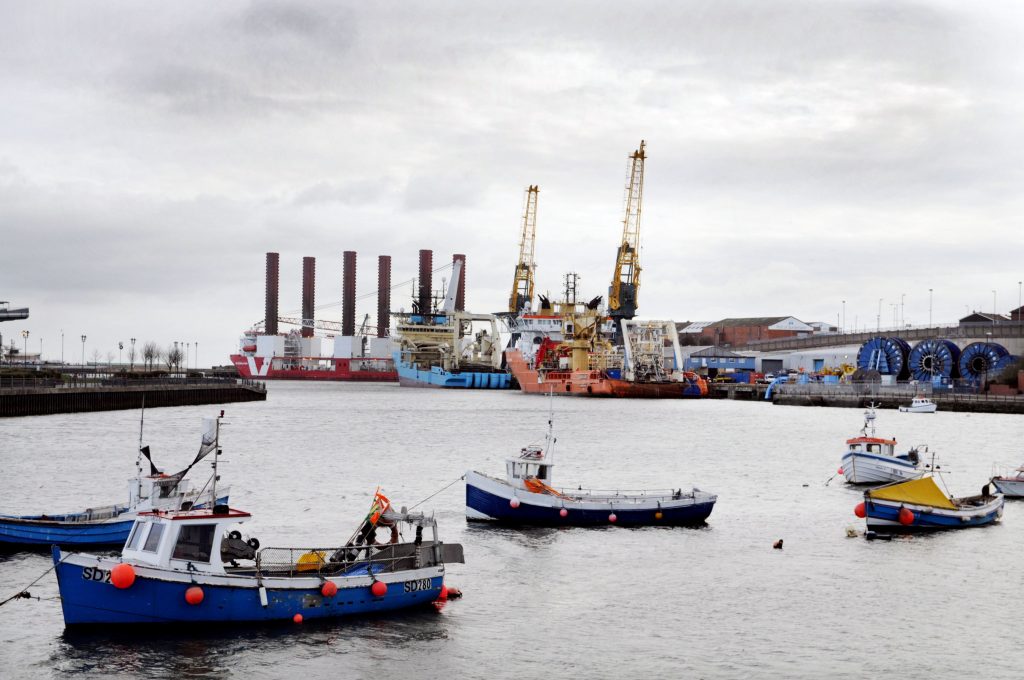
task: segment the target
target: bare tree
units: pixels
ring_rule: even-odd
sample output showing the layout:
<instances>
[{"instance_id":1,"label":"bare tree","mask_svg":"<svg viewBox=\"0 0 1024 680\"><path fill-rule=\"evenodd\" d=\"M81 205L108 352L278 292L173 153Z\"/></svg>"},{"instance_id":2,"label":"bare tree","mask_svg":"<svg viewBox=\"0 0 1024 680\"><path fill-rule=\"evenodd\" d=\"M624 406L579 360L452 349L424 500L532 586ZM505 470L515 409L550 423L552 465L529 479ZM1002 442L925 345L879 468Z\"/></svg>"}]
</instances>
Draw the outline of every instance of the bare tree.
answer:
<instances>
[{"instance_id":1,"label":"bare tree","mask_svg":"<svg viewBox=\"0 0 1024 680\"><path fill-rule=\"evenodd\" d=\"M101 353L98 349L94 349L91 354L91 356L94 366L98 366L101 357Z\"/></svg>"},{"instance_id":2,"label":"bare tree","mask_svg":"<svg viewBox=\"0 0 1024 680\"><path fill-rule=\"evenodd\" d=\"M148 370L153 370L154 362L159 361L160 357L160 351L156 343L152 341L148 341L143 345L142 352L144 363Z\"/></svg>"},{"instance_id":3,"label":"bare tree","mask_svg":"<svg viewBox=\"0 0 1024 680\"><path fill-rule=\"evenodd\" d=\"M127 358L129 359L130 367L130 372L134 370L134 362L137 357L137 352L136 348L134 344L129 346L127 353Z\"/></svg>"},{"instance_id":4,"label":"bare tree","mask_svg":"<svg viewBox=\"0 0 1024 680\"><path fill-rule=\"evenodd\" d=\"M112 351L108 351L106 355L107 365L109 370L112 364L115 355Z\"/></svg>"},{"instance_id":5,"label":"bare tree","mask_svg":"<svg viewBox=\"0 0 1024 680\"><path fill-rule=\"evenodd\" d=\"M182 348L178 344L174 343L168 346L165 355L165 362L169 370L179 369L184 355Z\"/></svg>"}]
</instances>

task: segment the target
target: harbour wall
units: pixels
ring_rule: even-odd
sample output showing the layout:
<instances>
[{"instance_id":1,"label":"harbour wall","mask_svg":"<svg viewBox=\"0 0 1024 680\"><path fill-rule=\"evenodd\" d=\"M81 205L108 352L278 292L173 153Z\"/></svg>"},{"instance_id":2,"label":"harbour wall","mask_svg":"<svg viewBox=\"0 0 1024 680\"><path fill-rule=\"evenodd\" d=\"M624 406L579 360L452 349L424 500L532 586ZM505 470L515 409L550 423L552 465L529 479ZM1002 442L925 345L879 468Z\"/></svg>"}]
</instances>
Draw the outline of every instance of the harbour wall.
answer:
<instances>
[{"instance_id":1,"label":"harbour wall","mask_svg":"<svg viewBox=\"0 0 1024 680\"><path fill-rule=\"evenodd\" d=\"M89 387L13 387L0 389L0 417L14 417L83 412L146 408L230 403L266 400L266 384L250 381L230 381L224 382L146 385L113 385Z\"/></svg>"}]
</instances>

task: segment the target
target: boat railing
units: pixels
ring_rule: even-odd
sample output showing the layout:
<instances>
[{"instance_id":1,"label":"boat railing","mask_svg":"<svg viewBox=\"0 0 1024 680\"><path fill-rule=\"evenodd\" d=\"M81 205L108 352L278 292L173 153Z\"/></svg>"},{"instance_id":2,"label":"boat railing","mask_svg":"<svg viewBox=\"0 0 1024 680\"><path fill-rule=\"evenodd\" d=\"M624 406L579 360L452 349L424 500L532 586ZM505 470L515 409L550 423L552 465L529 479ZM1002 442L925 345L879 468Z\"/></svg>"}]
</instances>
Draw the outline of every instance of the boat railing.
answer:
<instances>
[{"instance_id":1,"label":"boat railing","mask_svg":"<svg viewBox=\"0 0 1024 680\"><path fill-rule=\"evenodd\" d=\"M592 501L617 503L639 503L652 500L675 500L695 498L697 489L659 489L655 490L647 489L634 490L626 489L610 490L575 488L563 488L558 490L562 495L587 501Z\"/></svg>"},{"instance_id":2,"label":"boat railing","mask_svg":"<svg viewBox=\"0 0 1024 680\"><path fill-rule=\"evenodd\" d=\"M388 573L412 569L436 563L431 557L429 548L438 544L425 541L420 544L411 543L358 545L330 548L289 548L267 547L258 551L256 558L256 568L262 574L272 576L362 576L380 573Z\"/></svg>"}]
</instances>

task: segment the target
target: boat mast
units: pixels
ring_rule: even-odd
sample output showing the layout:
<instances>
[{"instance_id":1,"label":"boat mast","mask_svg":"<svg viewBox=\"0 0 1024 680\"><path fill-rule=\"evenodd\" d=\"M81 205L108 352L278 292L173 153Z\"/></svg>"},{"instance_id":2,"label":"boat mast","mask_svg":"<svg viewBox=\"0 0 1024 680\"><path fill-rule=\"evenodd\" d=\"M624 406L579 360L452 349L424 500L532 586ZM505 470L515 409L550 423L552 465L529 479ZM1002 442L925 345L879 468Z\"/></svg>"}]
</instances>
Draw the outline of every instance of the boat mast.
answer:
<instances>
[{"instance_id":1,"label":"boat mast","mask_svg":"<svg viewBox=\"0 0 1024 680\"><path fill-rule=\"evenodd\" d=\"M553 435L553 395L554 389L553 386L549 389L549 408L548 431L546 438L546 446L545 457L549 463L553 463L553 453L554 445L557 440Z\"/></svg>"},{"instance_id":2,"label":"boat mast","mask_svg":"<svg viewBox=\"0 0 1024 680\"><path fill-rule=\"evenodd\" d=\"M140 413L140 429L136 466L137 472L136 476L137 492L136 498L141 500L142 486L141 478L142 476L142 466L141 462L142 454L143 430L144 422L144 409L145 395L143 392L142 399L142 403Z\"/></svg>"},{"instance_id":3,"label":"boat mast","mask_svg":"<svg viewBox=\"0 0 1024 680\"><path fill-rule=\"evenodd\" d=\"M217 504L217 497L216 488L218 477L218 461L221 450L219 444L219 431L221 420L225 414L222 409L216 420L214 448L214 457L212 465L213 469L210 506L212 511Z\"/></svg>"}]
</instances>

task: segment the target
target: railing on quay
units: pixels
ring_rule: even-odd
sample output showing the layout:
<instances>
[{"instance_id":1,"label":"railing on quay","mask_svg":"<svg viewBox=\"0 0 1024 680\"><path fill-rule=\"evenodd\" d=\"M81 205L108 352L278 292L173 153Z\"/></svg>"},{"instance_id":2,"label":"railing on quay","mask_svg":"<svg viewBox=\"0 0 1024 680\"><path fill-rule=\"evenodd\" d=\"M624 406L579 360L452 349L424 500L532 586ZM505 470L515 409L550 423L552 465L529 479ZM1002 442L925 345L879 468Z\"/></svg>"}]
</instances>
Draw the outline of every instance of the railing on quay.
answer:
<instances>
[{"instance_id":1,"label":"railing on quay","mask_svg":"<svg viewBox=\"0 0 1024 680\"><path fill-rule=\"evenodd\" d=\"M806 396L840 398L846 397L892 399L911 399L917 396L926 396L937 403L958 401L969 402L987 401L1016 403L1024 402L1024 395L1004 395L978 391L977 386L964 385L956 386L950 389L935 389L928 383L913 385L909 383L894 385L881 385L877 383L860 383L844 385L810 383L806 384L784 384L776 386L776 394L790 396Z\"/></svg>"}]
</instances>

